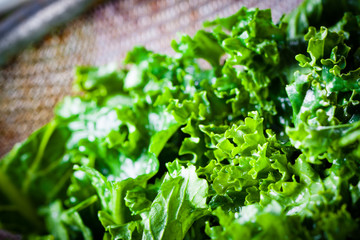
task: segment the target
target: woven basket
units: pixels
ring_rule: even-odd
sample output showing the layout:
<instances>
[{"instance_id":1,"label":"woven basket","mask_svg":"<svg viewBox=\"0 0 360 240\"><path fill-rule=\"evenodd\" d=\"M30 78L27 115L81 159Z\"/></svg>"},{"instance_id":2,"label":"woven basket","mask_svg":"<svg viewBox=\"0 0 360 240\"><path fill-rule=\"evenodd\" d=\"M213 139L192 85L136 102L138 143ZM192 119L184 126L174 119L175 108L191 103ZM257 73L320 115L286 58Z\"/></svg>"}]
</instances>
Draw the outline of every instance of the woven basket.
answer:
<instances>
[{"instance_id":1,"label":"woven basket","mask_svg":"<svg viewBox=\"0 0 360 240\"><path fill-rule=\"evenodd\" d=\"M193 34L202 27L202 21L213 19L218 16L226 16L234 13L243 6L263 8L272 8L273 17L276 22L284 13L288 13L299 4L302 0L244 0L240 1L224 0L191 0L186 1L174 0L125 0L121 1L107 1L81 16L49 35L39 43L20 53L12 63L0 69L0 156L6 154L16 142L23 141L29 134L49 121L52 117L55 104L65 96L71 94L74 67L78 65L101 65L111 62L116 62L120 64L126 53L136 45L143 45L152 50L160 53L173 54L170 44L171 39L176 39L178 33Z\"/></svg>"}]
</instances>

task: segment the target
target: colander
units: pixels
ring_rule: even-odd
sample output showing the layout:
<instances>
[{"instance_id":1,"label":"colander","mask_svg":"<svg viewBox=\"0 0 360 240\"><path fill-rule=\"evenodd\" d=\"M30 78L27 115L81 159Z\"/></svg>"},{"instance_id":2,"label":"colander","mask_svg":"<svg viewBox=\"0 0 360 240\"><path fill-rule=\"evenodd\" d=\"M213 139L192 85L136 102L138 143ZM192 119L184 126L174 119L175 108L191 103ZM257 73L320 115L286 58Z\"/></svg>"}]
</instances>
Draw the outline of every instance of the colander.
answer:
<instances>
[{"instance_id":1,"label":"colander","mask_svg":"<svg viewBox=\"0 0 360 240\"><path fill-rule=\"evenodd\" d=\"M119 0L117 1L105 1L61 27L53 30L41 40L17 54L15 60L0 68L0 156L4 155L13 147L16 142L23 141L29 134L49 121L52 117L54 105L65 96L72 94L73 68L78 65L101 65L113 62L120 64L126 53L136 45L143 45L154 51L169 54L174 54L170 46L170 41L177 38L179 32L191 35L201 28L203 21L213 19L218 16L226 16L234 13L243 6L263 8L271 8L274 20L278 20L283 14L289 12L299 4L302 0L189 0L185 1L175 0Z\"/></svg>"}]
</instances>

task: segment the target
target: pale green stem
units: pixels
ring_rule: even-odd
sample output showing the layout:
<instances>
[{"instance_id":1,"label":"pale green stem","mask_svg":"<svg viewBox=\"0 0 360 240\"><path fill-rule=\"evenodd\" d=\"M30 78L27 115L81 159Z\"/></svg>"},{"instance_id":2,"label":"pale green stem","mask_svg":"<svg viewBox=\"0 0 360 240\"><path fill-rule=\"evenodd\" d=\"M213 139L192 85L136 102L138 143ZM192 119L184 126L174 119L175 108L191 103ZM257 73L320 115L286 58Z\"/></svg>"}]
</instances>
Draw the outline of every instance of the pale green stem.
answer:
<instances>
[{"instance_id":1,"label":"pale green stem","mask_svg":"<svg viewBox=\"0 0 360 240\"><path fill-rule=\"evenodd\" d=\"M26 176L23 183L22 189L24 193L27 193L29 189L30 185L33 180L35 174L34 174L40 165L45 150L49 140L53 133L57 125L55 121L53 121L48 124L40 143L37 153L33 162L26 174Z\"/></svg>"}]
</instances>

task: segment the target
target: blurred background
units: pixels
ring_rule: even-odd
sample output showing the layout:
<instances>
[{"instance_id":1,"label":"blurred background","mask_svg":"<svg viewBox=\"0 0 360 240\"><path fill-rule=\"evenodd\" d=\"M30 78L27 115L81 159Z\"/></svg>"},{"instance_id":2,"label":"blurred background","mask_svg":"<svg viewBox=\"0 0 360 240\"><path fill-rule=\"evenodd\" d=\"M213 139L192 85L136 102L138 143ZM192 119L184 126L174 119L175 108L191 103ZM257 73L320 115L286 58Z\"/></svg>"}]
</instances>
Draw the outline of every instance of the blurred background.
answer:
<instances>
[{"instance_id":1,"label":"blurred background","mask_svg":"<svg viewBox=\"0 0 360 240\"><path fill-rule=\"evenodd\" d=\"M202 27L202 21L211 20L219 16L227 16L234 13L243 6L264 8L272 8L273 18L276 22L285 13L289 12L302 2L299 0L138 0L31 0L0 0L0 157L9 152L16 142L23 141L32 132L48 122L53 117L53 109L57 102L67 95L71 95L74 67L78 65L102 65L112 62L116 62L120 65L127 51L131 50L135 45L142 45L154 51L169 54L174 54L170 46L171 39L177 39L179 33L193 34Z\"/></svg>"}]
</instances>

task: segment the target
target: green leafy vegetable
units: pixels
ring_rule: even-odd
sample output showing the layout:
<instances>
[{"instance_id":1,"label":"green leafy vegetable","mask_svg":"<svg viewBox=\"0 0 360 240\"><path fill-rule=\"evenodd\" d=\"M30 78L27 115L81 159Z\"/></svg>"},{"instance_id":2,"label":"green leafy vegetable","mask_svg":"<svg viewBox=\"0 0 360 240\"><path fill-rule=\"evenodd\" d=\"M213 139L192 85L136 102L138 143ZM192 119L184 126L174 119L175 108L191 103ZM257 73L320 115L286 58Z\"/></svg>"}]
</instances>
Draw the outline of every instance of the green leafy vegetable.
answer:
<instances>
[{"instance_id":1,"label":"green leafy vegetable","mask_svg":"<svg viewBox=\"0 0 360 240\"><path fill-rule=\"evenodd\" d=\"M178 42L173 40L172 46L177 53L175 57L154 53L142 47L136 47L128 54L122 67L111 65L100 67L77 67L74 89L82 93L77 96L67 97L56 107L54 119L31 135L0 161L0 229L24 235L27 239L225 239L358 239L360 225L360 14L358 1L306 1L276 24L272 22L270 10L249 9L243 8L231 16L204 23L206 29L198 31L193 37L183 35ZM204 68L199 59L207 61L210 67Z\"/></svg>"}]
</instances>

